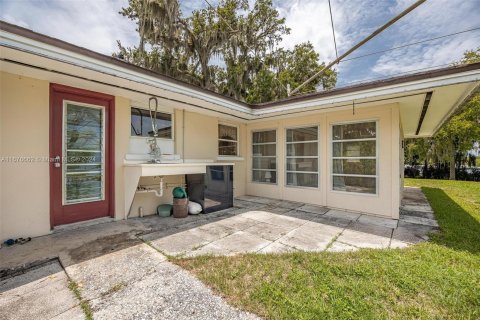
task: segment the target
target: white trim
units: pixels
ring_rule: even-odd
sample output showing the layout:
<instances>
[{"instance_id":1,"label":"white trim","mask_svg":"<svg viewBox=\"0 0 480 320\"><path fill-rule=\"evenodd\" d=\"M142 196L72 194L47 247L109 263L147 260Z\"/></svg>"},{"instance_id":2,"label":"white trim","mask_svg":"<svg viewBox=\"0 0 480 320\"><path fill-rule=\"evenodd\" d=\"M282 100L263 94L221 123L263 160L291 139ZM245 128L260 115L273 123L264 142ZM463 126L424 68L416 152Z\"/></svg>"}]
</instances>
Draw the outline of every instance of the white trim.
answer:
<instances>
[{"instance_id":1,"label":"white trim","mask_svg":"<svg viewBox=\"0 0 480 320\"><path fill-rule=\"evenodd\" d=\"M217 161L243 161L245 160L244 157L236 156L217 156Z\"/></svg>"},{"instance_id":2,"label":"white trim","mask_svg":"<svg viewBox=\"0 0 480 320\"><path fill-rule=\"evenodd\" d=\"M278 185L279 176L278 173L278 128L268 128L270 129L251 130L250 134L250 138L251 156L250 158L251 164L250 168L251 170L249 177L250 177L249 183L254 183L272 185ZM254 158L275 158L276 169L253 169L253 162ZM275 172L275 182L269 182L253 181L253 171L264 171ZM255 156L253 152L253 148L258 145L260 146L263 145L275 145L275 156ZM270 142L254 143L253 137L255 133L267 132L270 131L275 131L275 142Z\"/></svg>"},{"instance_id":3,"label":"white trim","mask_svg":"<svg viewBox=\"0 0 480 320\"><path fill-rule=\"evenodd\" d=\"M106 132L105 134L106 126L106 114L104 106L85 103L63 99L62 104L63 102L62 111L62 155L66 160L68 157L67 151L74 152L86 152L80 149L67 149L65 141L66 137L65 135L67 111L67 106L68 104L81 106L84 107L101 110L102 116L102 138L101 151L97 150L92 150L89 152L97 153L101 152L101 170L97 171L79 172L67 173L65 169L68 165L66 161L61 161L62 173L61 181L62 185L62 206L70 205L74 204L101 201L105 200L105 146ZM67 203L66 184L65 178L67 174L86 174L100 173L101 177L101 183L100 187L101 191L101 195L100 199L96 198L91 198L77 199L73 202ZM80 151L73 151L78 150Z\"/></svg>"},{"instance_id":4,"label":"white trim","mask_svg":"<svg viewBox=\"0 0 480 320\"><path fill-rule=\"evenodd\" d=\"M323 109L324 106L351 103L352 100L366 102L370 99L382 97L391 97L395 100L395 95L403 95L410 92L419 92L445 86L464 83L470 83L480 81L480 69L451 74L425 79L403 83L399 83L388 86L373 88L325 97L320 97L307 101L285 101L278 105L263 109L253 109L240 103L211 94L203 90L197 90L186 85L175 83L137 71L93 58L22 36L0 30L0 45L11 49L34 55L62 63L111 76L121 79L135 82L155 88L168 91L191 98L204 101L226 109L225 112L239 112L245 114L247 120L261 119L261 115L276 115L286 111L310 108Z\"/></svg>"},{"instance_id":5,"label":"white trim","mask_svg":"<svg viewBox=\"0 0 480 320\"><path fill-rule=\"evenodd\" d=\"M377 98L383 96L390 96L398 94L404 94L407 92L416 92L456 84L480 81L480 70L465 71L467 72L453 74L432 78L409 82L383 87L363 90L359 91L336 95L332 97L321 97L307 101L291 102L293 101L285 101L283 104L268 108L262 109L252 109L252 115L259 116L275 113L280 113L298 109L313 108L322 109L322 106L337 104L351 103L353 101L367 100L371 98Z\"/></svg>"},{"instance_id":6,"label":"white trim","mask_svg":"<svg viewBox=\"0 0 480 320\"><path fill-rule=\"evenodd\" d=\"M218 105L228 108L232 110L249 114L251 109L238 103L212 95L207 92L202 92L202 90L196 90L185 85L172 83L171 81L164 80L119 66L105 62L54 46L11 33L6 32L2 30L0 34L0 45L25 52L72 65L113 76L156 87L160 89L166 90L196 99L200 99Z\"/></svg>"},{"instance_id":7,"label":"white trim","mask_svg":"<svg viewBox=\"0 0 480 320\"><path fill-rule=\"evenodd\" d=\"M320 133L320 123L314 124L301 124L303 125L284 127L285 147L285 163L284 167L285 179L285 187L294 188L320 189ZM316 127L317 129L317 140L299 141L295 141L287 142L287 131L292 130L305 128L309 128ZM294 185L292 184L288 184L288 173L294 173L317 174L317 186L315 187ZM307 144L310 143L317 143L317 156L288 156L288 145L303 144ZM317 171L300 171L288 170L288 159L317 159Z\"/></svg>"},{"instance_id":8,"label":"white trim","mask_svg":"<svg viewBox=\"0 0 480 320\"><path fill-rule=\"evenodd\" d=\"M358 120L331 122L330 124L329 137L329 158L330 166L329 191L337 193L345 194L366 195L379 197L379 159L379 120L378 118L373 118ZM372 160L371 156L363 157L333 157L333 144L341 142L353 142L372 141L375 140L375 151L376 155L373 158L376 162L376 166L375 175L371 175L334 173L334 166L333 164L334 160L350 159L355 160L362 160L360 159ZM369 122L375 122L375 138L348 139L338 140L333 140L333 126L362 123L367 123ZM345 191L339 190L335 190L333 184L333 177L337 176L344 177L375 178L375 193L364 193Z\"/></svg>"},{"instance_id":9,"label":"white trim","mask_svg":"<svg viewBox=\"0 0 480 320\"><path fill-rule=\"evenodd\" d=\"M235 124L227 123L228 122L219 121L217 125L217 133L220 125L229 127L236 128L236 135L237 139L235 140L226 139L222 139L218 136L218 141L231 142L235 142L236 144L236 154L234 155L220 155L219 152L218 142L217 145L217 159L220 158L228 158L225 160L231 160L234 158L239 158L240 156L240 130L239 125Z\"/></svg>"},{"instance_id":10,"label":"white trim","mask_svg":"<svg viewBox=\"0 0 480 320\"><path fill-rule=\"evenodd\" d=\"M157 139L169 141L175 141L175 115L174 111L159 111L156 113L166 114L171 116L171 138L167 138L157 137ZM149 139L153 138L151 137L139 136L131 134L131 128L132 122L131 117L132 117L131 113L132 109L139 109L147 111L149 111L148 108L136 106L137 105L130 105L130 138Z\"/></svg>"},{"instance_id":11,"label":"white trim","mask_svg":"<svg viewBox=\"0 0 480 320\"><path fill-rule=\"evenodd\" d=\"M350 139L334 140L332 138L332 142L334 143L345 142L351 142L374 141L377 139L375 138L361 138L359 139ZM350 124L350 122L348 123L343 123L346 124Z\"/></svg>"}]
</instances>

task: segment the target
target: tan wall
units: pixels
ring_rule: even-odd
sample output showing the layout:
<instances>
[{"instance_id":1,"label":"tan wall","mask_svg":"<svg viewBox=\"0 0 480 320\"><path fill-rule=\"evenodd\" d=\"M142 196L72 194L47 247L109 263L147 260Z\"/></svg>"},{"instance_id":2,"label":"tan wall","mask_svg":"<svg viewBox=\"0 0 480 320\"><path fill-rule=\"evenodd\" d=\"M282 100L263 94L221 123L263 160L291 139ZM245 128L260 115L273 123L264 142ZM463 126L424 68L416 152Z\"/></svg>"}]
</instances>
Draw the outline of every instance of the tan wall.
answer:
<instances>
[{"instance_id":1,"label":"tan wall","mask_svg":"<svg viewBox=\"0 0 480 320\"><path fill-rule=\"evenodd\" d=\"M49 199L49 164L47 160L49 155L49 82L6 73L0 73L0 121L1 157L25 157L32 162L11 162L5 161L1 163L0 196L1 218L0 222L1 238L36 236L47 234L50 230Z\"/></svg>"},{"instance_id":2,"label":"tan wall","mask_svg":"<svg viewBox=\"0 0 480 320\"><path fill-rule=\"evenodd\" d=\"M251 137L252 131L266 129L277 129L277 184L273 185L256 183L251 181L251 144L248 145L246 194L262 196L309 203L364 212L389 217L398 218L399 201L398 197L400 184L398 171L400 158L398 144L400 140L399 133L399 113L397 105L386 105L384 106L357 109L354 116L351 110L314 114L307 117L289 118L272 121L250 123L247 127L247 136ZM365 120L378 120L378 154L379 178L377 195L362 195L331 190L330 174L331 170L330 157L331 131L330 126L335 123ZM319 148L320 152L319 167L319 188L286 187L285 162L285 128L304 125L318 125L320 129Z\"/></svg>"},{"instance_id":3,"label":"tan wall","mask_svg":"<svg viewBox=\"0 0 480 320\"><path fill-rule=\"evenodd\" d=\"M348 111L320 113L303 117L249 123L248 125L229 120L175 109L175 152L188 160L208 160L234 163L234 196L250 194L362 211L385 216L398 217L399 196L402 184L398 170L402 168L401 134L398 108L395 104L386 106L358 109L355 115ZM30 162L3 162L0 166L0 239L12 237L45 235L50 232L49 193L49 164L46 160L49 155L49 82L5 73L1 73L0 93L0 156L5 157L26 157L37 160ZM379 196L363 196L329 191L329 126L336 121L362 120L379 119L379 163L380 169ZM284 158L285 151L284 134L287 127L318 124L320 128L320 184L318 189L309 189L285 187ZM251 183L251 130L276 128L278 137L278 185ZM115 123L115 219L123 219L125 211L124 204L124 184L123 161L128 149L130 134L130 99L116 96ZM239 129L239 157L231 159L218 159L218 122L237 125ZM143 206L145 214L152 214L159 203L170 202L171 190L166 188L164 197L160 199L151 194L136 195L131 212L132 217L137 215L139 205ZM179 183L183 180L179 176L166 178L166 182Z\"/></svg>"},{"instance_id":4,"label":"tan wall","mask_svg":"<svg viewBox=\"0 0 480 320\"><path fill-rule=\"evenodd\" d=\"M245 158L247 153L246 130L246 125L241 123L229 120L225 120L215 117L200 114L176 109L175 112L175 145L176 153L181 155L182 158L191 161L195 159L217 161L218 151L218 124L219 122L236 126L239 128L239 157L230 159L218 160L218 162L223 162L234 163L234 196L244 195L246 191L245 185L246 181L245 173L246 171L246 163ZM182 147L183 140L186 144Z\"/></svg>"},{"instance_id":5,"label":"tan wall","mask_svg":"<svg viewBox=\"0 0 480 320\"><path fill-rule=\"evenodd\" d=\"M404 151L405 153L404 146L405 146L404 141L404 135L403 126L401 121L401 117L400 116L399 127L400 131L399 152L399 162L400 180L400 184L399 188L400 194L399 200L400 198L400 203L403 198L404 180L404 171L405 165L404 160Z\"/></svg>"},{"instance_id":6,"label":"tan wall","mask_svg":"<svg viewBox=\"0 0 480 320\"><path fill-rule=\"evenodd\" d=\"M125 156L128 151L130 135L130 100L122 97L116 97L115 100L115 219L119 220L124 218L125 209L124 198L124 176L123 167Z\"/></svg>"},{"instance_id":7,"label":"tan wall","mask_svg":"<svg viewBox=\"0 0 480 320\"><path fill-rule=\"evenodd\" d=\"M47 160L49 155L49 82L1 72L0 139L0 156L5 157L36 157L41 161L2 163L0 169L0 239L11 237L44 235L50 233L49 190L49 164ZM185 111L185 119L183 119L183 111L176 109L175 114L175 152L181 154L182 158L217 161L218 151L218 121L226 122L215 117ZM123 219L125 211L123 162L129 146L130 132L130 99L116 96L115 104L115 219ZM143 206L145 214L153 214L158 203L171 203L171 188L166 188L164 197L158 198L151 194L136 195L130 215L137 215L139 206ZM222 160L234 163L234 192L236 196L245 194L245 161L237 158L233 160ZM246 155L246 126L233 122L225 121L239 126L240 144L240 156ZM180 176L166 178L165 182L174 183L183 182ZM185 131L185 148L181 145ZM181 153L185 150L185 156Z\"/></svg>"}]
</instances>

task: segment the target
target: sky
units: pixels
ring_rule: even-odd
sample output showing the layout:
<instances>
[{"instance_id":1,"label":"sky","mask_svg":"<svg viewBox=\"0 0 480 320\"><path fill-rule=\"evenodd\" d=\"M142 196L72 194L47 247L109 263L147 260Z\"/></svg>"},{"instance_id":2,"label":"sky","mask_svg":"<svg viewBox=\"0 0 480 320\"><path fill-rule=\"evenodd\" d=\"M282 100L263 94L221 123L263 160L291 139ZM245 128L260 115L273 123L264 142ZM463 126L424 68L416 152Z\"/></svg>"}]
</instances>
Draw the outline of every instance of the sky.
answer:
<instances>
[{"instance_id":1,"label":"sky","mask_svg":"<svg viewBox=\"0 0 480 320\"><path fill-rule=\"evenodd\" d=\"M353 58L366 54L476 28L475 30L361 58L343 62L336 66L338 73L337 87L439 67L443 67L461 59L465 51L474 49L480 46L480 0L429 0L345 59ZM119 14L121 8L127 6L128 0L0 0L0 19L108 55L117 50L117 39L124 45L129 46L138 45L138 36L135 23ZM281 47L292 48L299 43L310 41L320 55L320 60L328 63L336 58L328 5L328 0L273 0L275 6L292 32L282 40ZM333 19L339 56L376 29L415 2L415 0L331 0ZM182 12L187 16L192 10L207 7L205 0L180 0Z\"/></svg>"}]
</instances>

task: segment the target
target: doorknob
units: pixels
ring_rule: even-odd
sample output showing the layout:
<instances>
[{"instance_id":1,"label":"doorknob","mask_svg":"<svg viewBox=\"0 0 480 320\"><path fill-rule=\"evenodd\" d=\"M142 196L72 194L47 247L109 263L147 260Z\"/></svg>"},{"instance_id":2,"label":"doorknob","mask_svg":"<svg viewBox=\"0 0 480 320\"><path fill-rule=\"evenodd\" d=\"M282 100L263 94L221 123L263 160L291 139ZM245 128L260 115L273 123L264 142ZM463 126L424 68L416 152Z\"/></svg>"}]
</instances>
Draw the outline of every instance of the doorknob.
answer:
<instances>
[{"instance_id":1,"label":"doorknob","mask_svg":"<svg viewBox=\"0 0 480 320\"><path fill-rule=\"evenodd\" d=\"M60 156L56 156L54 159L54 167L58 168L61 167L60 158Z\"/></svg>"}]
</instances>

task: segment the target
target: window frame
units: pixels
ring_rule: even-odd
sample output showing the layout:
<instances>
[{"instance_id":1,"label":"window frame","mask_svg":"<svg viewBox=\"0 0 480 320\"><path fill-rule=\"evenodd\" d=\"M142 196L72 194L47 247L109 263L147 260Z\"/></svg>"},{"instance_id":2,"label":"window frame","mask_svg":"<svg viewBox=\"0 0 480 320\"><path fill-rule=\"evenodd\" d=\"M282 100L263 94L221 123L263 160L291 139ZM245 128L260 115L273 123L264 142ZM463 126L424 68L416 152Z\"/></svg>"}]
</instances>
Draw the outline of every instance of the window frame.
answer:
<instances>
[{"instance_id":1,"label":"window frame","mask_svg":"<svg viewBox=\"0 0 480 320\"><path fill-rule=\"evenodd\" d=\"M236 144L236 154L234 155L221 155L219 152L219 147L217 143L217 158L236 158L240 157L240 139L239 132L240 134L239 126L234 124L223 122L218 122L217 127L217 133L220 125L236 128L237 138L237 140L221 139L218 135L217 140L218 142L222 141L229 142L235 142Z\"/></svg>"},{"instance_id":2,"label":"window frame","mask_svg":"<svg viewBox=\"0 0 480 320\"><path fill-rule=\"evenodd\" d=\"M379 140L380 136L379 129L379 118L374 118L372 119L357 120L334 122L330 123L329 143L330 179L330 186L329 188L330 192L344 194L358 195L370 197L378 197L380 188L379 187L380 178L379 165ZM360 157L333 157L333 144L336 142L360 142L362 141L375 141L375 157L370 156ZM375 160L375 167L376 175L349 174L337 174L333 172L334 168L334 159L368 159ZM375 138L350 139L334 140L333 137L333 127L339 125L366 123L373 122L375 123ZM333 180L335 176L340 176L347 177L345 176L356 177L375 178L375 182L376 188L375 193L366 193L346 191L339 190L335 190L333 184Z\"/></svg>"},{"instance_id":3,"label":"window frame","mask_svg":"<svg viewBox=\"0 0 480 320\"><path fill-rule=\"evenodd\" d=\"M320 166L321 168L320 159L320 135L321 133L320 128L320 124L317 123L313 124L305 124L294 126L284 127L285 135L285 162L284 166L285 180L285 187L291 188L308 189L320 189ZM290 129L308 128L309 127L317 127L317 140L313 140L297 142L288 142L287 135L287 131ZM290 173L302 173L317 174L317 187L299 186L289 185L287 181L288 181L287 174ZM309 171L291 171L287 170L288 164L288 160L286 160L291 158L317 159L317 172ZM288 144L312 143L317 142L317 156L288 156Z\"/></svg>"},{"instance_id":4,"label":"window frame","mask_svg":"<svg viewBox=\"0 0 480 320\"><path fill-rule=\"evenodd\" d=\"M278 173L278 128L268 128L264 129L252 130L250 135L251 141L250 145L251 149L251 155L250 159L251 163L250 170L250 183L269 185L278 185L279 176ZM275 170L269 169L253 169L253 158L275 158L276 167ZM276 182L269 182L253 181L253 171L275 171L276 175ZM275 156L253 156L253 147L256 145L275 145ZM275 131L275 142L258 143L254 143L253 140L254 133L266 132L269 131Z\"/></svg>"},{"instance_id":5,"label":"window frame","mask_svg":"<svg viewBox=\"0 0 480 320\"><path fill-rule=\"evenodd\" d=\"M175 139L175 116L174 111L158 111L157 113L170 115L171 119L171 128L172 135L171 133L171 138L157 137L157 139L168 141L174 141ZM139 135L133 135L131 134L132 118L131 120L132 114L132 109L138 109L143 110L149 112L148 108L131 105L130 106L130 138L137 139L149 139L153 138L149 136L148 137Z\"/></svg>"}]
</instances>

